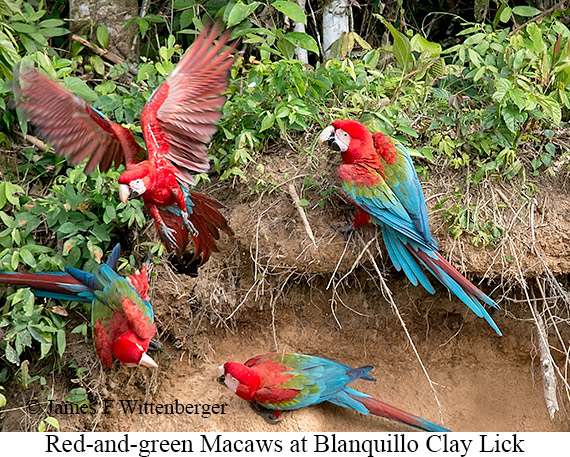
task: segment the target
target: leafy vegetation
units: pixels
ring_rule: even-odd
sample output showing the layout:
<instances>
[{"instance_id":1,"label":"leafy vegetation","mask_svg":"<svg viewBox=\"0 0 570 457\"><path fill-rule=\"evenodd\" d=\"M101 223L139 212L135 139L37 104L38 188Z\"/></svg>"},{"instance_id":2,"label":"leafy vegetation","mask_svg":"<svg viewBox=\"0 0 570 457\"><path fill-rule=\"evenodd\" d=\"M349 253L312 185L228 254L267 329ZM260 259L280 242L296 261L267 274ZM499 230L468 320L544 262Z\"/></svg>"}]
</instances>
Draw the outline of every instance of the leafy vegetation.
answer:
<instances>
[{"instance_id":1,"label":"leafy vegetation","mask_svg":"<svg viewBox=\"0 0 570 457\"><path fill-rule=\"evenodd\" d=\"M570 111L570 34L565 13L557 12L534 21L540 12L534 8L501 3L489 22L462 22L462 32L443 45L406 26L405 10L399 10L395 21L374 14L370 37L350 32L333 45L331 59L325 60L307 14L293 1L231 1L177 0L130 22L138 26L143 43L140 63L111 65L82 44L68 41L66 23L41 2L32 4L22 0L0 0L0 147L7 149L18 128L28 134L28 127L11 107L11 83L14 67L23 60L32 62L117 122L123 123L140 136L139 114L149 96L171 71L205 20L218 19L233 29L233 36L240 39L242 51L231 71L231 82L218 131L211 149L212 175L200 174L199 180L240 178L255 192L261 192L272 180L256 162L269 143L285 141L300 154L315 155L304 134L314 135L331 120L351 116L398 139L412 150L419 172L427 173L431 163L462 170L471 186L488 179L525 181L527 174L552 174L565 160L568 152L561 133ZM6 157L0 187L0 270L60 270L68 265L93 270L112 244L125 238L125 232L145 226L142 203L136 199L124 205L117 200L117 171L85 175L80 167L70 167L50 152L40 154L28 147ZM55 368L65 364L66 336L72 322L73 332L87 335L86 323L73 320L70 311L87 311L67 302L58 307L37 299L28 291L8 288L0 317L0 385L16 378L24 388L33 383L46 384L41 371L30 373L29 361L34 357ZM482 217L476 209L462 204L461 188L452 200L439 202L454 237L469 233L475 245L497 244L505 230ZM303 207L323 206L335 194L321 170L314 170L314 176L304 180L305 188L317 189L317 200L301 199ZM96 28L97 47L107 48L110 38L107 29L101 25ZM372 47L373 34L389 33L392 44L384 47ZM71 402L88 403L85 388L70 391ZM295 58L296 45L308 51L311 65L304 65ZM291 31L292 21L307 24L309 33ZM59 428L57 423L47 418L38 426ZM7 401L0 392L0 408ZM132 257L124 264L135 264Z\"/></svg>"}]
</instances>

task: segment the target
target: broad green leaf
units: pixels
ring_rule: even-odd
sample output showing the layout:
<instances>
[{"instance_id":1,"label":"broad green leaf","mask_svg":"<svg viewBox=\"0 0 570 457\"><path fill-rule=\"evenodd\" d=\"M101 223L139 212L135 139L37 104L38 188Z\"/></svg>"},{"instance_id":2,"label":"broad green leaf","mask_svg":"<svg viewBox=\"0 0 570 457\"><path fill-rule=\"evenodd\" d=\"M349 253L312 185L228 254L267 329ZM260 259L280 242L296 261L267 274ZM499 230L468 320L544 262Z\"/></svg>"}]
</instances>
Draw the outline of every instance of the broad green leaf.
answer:
<instances>
[{"instance_id":1,"label":"broad green leaf","mask_svg":"<svg viewBox=\"0 0 570 457\"><path fill-rule=\"evenodd\" d=\"M19 357L17 353L12 347L10 344L6 344L5 353L6 359L11 363L17 365L21 364L20 363Z\"/></svg>"},{"instance_id":2,"label":"broad green leaf","mask_svg":"<svg viewBox=\"0 0 570 457\"><path fill-rule=\"evenodd\" d=\"M318 45L315 39L309 35L305 33L299 32L290 32L284 36L285 39L298 46L309 51L319 54L319 50Z\"/></svg>"},{"instance_id":3,"label":"broad green leaf","mask_svg":"<svg viewBox=\"0 0 570 457\"><path fill-rule=\"evenodd\" d=\"M411 39L410 43L412 50L420 53L426 52L429 57L435 58L441 56L442 48L440 44L429 41L420 35L416 33Z\"/></svg>"},{"instance_id":4,"label":"broad green leaf","mask_svg":"<svg viewBox=\"0 0 570 457\"><path fill-rule=\"evenodd\" d=\"M262 120L261 125L260 132L261 132L270 128L274 125L275 120L275 116L273 113L267 112L267 113Z\"/></svg>"},{"instance_id":5,"label":"broad green leaf","mask_svg":"<svg viewBox=\"0 0 570 457\"><path fill-rule=\"evenodd\" d=\"M240 23L256 10L261 3L257 1L253 2L250 4L245 4L240 1L238 1L234 6L230 12L228 18L227 26L232 27Z\"/></svg>"},{"instance_id":6,"label":"broad green leaf","mask_svg":"<svg viewBox=\"0 0 570 457\"><path fill-rule=\"evenodd\" d=\"M410 41L404 34L399 31L391 24L382 18L383 24L388 28L394 39L393 52L398 62L406 73L409 70L413 61Z\"/></svg>"},{"instance_id":7,"label":"broad green leaf","mask_svg":"<svg viewBox=\"0 0 570 457\"><path fill-rule=\"evenodd\" d=\"M97 27L96 32L96 37L98 42L101 47L106 49L108 47L109 41L109 32L106 26L102 24Z\"/></svg>"},{"instance_id":8,"label":"broad green leaf","mask_svg":"<svg viewBox=\"0 0 570 457\"><path fill-rule=\"evenodd\" d=\"M96 73L100 75L104 75L105 73L105 67L104 63L102 59L99 55L92 55L89 59L92 66Z\"/></svg>"},{"instance_id":9,"label":"broad green leaf","mask_svg":"<svg viewBox=\"0 0 570 457\"><path fill-rule=\"evenodd\" d=\"M62 356L65 350L66 346L66 339L65 330L61 329L57 331L57 347L58 353L60 357Z\"/></svg>"},{"instance_id":10,"label":"broad green leaf","mask_svg":"<svg viewBox=\"0 0 570 457\"><path fill-rule=\"evenodd\" d=\"M293 20L293 21L302 23L306 25L307 24L307 20L305 12L303 10L297 3L290 1L277 0L271 4L271 6L281 12L286 16Z\"/></svg>"},{"instance_id":11,"label":"broad green leaf","mask_svg":"<svg viewBox=\"0 0 570 457\"><path fill-rule=\"evenodd\" d=\"M184 29L189 26L192 22L195 16L194 11L193 9L186 9L181 13L180 18L180 29Z\"/></svg>"},{"instance_id":12,"label":"broad green leaf","mask_svg":"<svg viewBox=\"0 0 570 457\"><path fill-rule=\"evenodd\" d=\"M541 11L536 8L528 6L516 6L512 8L512 12L517 15L525 17L532 17L537 15L541 13Z\"/></svg>"},{"instance_id":13,"label":"broad green leaf","mask_svg":"<svg viewBox=\"0 0 570 457\"><path fill-rule=\"evenodd\" d=\"M59 431L60 430L60 426L58 420L54 417L53 417L49 416L51 417L46 417L44 420L45 423L52 426L55 429Z\"/></svg>"},{"instance_id":14,"label":"broad green leaf","mask_svg":"<svg viewBox=\"0 0 570 457\"><path fill-rule=\"evenodd\" d=\"M64 82L67 88L73 92L80 97L90 102L94 102L98 97L96 93L82 80L76 77L68 77Z\"/></svg>"},{"instance_id":15,"label":"broad green leaf","mask_svg":"<svg viewBox=\"0 0 570 457\"><path fill-rule=\"evenodd\" d=\"M511 18L512 14L512 10L510 7L506 6L505 6L501 12L500 17L499 16L500 21L504 23L508 22Z\"/></svg>"}]
</instances>

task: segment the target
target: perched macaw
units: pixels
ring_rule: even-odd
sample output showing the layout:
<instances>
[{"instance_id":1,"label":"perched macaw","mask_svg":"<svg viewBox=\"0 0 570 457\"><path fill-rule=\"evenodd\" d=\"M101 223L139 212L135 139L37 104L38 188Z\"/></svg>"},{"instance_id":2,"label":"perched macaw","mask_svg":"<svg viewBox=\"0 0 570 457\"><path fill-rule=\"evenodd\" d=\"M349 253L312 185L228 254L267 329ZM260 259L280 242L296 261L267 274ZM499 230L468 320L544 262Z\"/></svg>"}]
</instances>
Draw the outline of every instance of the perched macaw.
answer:
<instances>
[{"instance_id":1,"label":"perched macaw","mask_svg":"<svg viewBox=\"0 0 570 457\"><path fill-rule=\"evenodd\" d=\"M403 423L427 431L448 433L447 429L382 402L364 393L347 386L357 379L376 381L368 373L373 366L355 368L320 357L293 353L287 354L272 353L253 357L244 363L228 362L219 367L218 381L224 384L239 397L250 402L253 409L270 423L278 423L278 418L283 410L293 410L325 402L329 402L346 408L353 409L365 415L373 414Z\"/></svg>"},{"instance_id":2,"label":"perched macaw","mask_svg":"<svg viewBox=\"0 0 570 457\"><path fill-rule=\"evenodd\" d=\"M94 342L98 355L105 366L112 367L113 355L126 366L138 366L157 367L156 363L147 353L150 342L156 331L153 310L148 298L148 286L147 265L125 278L119 276L115 270L121 248L118 244L113 250L106 264L100 265L95 275L69 266L64 272L40 272L34 273L0 272L0 284L6 284L30 287L36 296L82 302L91 302L91 319Z\"/></svg>"},{"instance_id":3,"label":"perched macaw","mask_svg":"<svg viewBox=\"0 0 570 457\"><path fill-rule=\"evenodd\" d=\"M166 247L182 256L191 236L195 246L195 257L201 257L203 264L213 251L218 251L215 241L219 239L219 230L233 234L226 220L219 212L220 203L212 198L189 189L195 182L191 172L206 172L209 168L208 145L217 129L215 124L221 116L220 110L225 101L223 93L228 86L228 74L234 59L232 52L236 45L225 46L231 33L227 31L215 42L220 26L205 27L186 54L161 86L154 91L141 113L142 130L148 153L138 144L130 130L111 121L80 98L31 67L22 67L15 74L15 91L17 104L41 133L55 148L57 153L67 157L73 165L89 158L84 172L91 173L98 165L102 172L119 165L124 158L127 170L119 176L119 193L121 201L126 202L128 198L141 196Z\"/></svg>"},{"instance_id":4,"label":"perched macaw","mask_svg":"<svg viewBox=\"0 0 570 457\"><path fill-rule=\"evenodd\" d=\"M320 143L326 142L333 150L340 151L343 163L337 173L345 194L360 208L350 229L355 229L362 225L371 223L380 226L388 253L396 269L403 272L416 287L420 282L432 295L435 291L422 269L421 264L478 316L484 318L498 334L502 333L481 303L486 303L494 308L498 308L495 302L470 282L439 254L437 242L431 237L426 204L422 189L409 153L403 145L382 133L371 134L363 124L350 120L340 120L334 122L322 132L319 138Z\"/></svg>"}]
</instances>

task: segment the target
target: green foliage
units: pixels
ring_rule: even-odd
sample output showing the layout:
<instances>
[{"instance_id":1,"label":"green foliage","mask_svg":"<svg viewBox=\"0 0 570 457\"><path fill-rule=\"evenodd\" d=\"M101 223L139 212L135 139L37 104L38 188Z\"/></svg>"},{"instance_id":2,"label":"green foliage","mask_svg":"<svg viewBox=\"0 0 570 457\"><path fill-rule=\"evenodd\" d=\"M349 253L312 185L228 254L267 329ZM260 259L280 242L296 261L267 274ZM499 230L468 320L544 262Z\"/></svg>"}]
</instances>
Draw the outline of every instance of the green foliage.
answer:
<instances>
[{"instance_id":1,"label":"green foliage","mask_svg":"<svg viewBox=\"0 0 570 457\"><path fill-rule=\"evenodd\" d=\"M455 199L455 203L450 207L442 211L442 216L449 224L448 229L456 240L462 235L466 234L470 235L472 243L476 246L483 246L490 245L495 246L499 242L505 231L505 229L496 225L490 220L482 220L479 213L481 210L473 205L465 206L461 204L461 194L456 192ZM441 209L445 203L450 198L446 198L437 203L434 209Z\"/></svg>"}]
</instances>

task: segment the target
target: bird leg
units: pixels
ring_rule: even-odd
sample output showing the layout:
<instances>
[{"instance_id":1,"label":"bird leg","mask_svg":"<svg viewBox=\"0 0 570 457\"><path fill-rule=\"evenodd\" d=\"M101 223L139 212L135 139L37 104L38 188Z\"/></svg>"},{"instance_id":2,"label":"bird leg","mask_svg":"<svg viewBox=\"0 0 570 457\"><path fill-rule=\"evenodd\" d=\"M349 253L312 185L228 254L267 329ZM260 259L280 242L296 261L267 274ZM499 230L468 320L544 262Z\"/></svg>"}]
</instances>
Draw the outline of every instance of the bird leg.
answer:
<instances>
[{"instance_id":1,"label":"bird leg","mask_svg":"<svg viewBox=\"0 0 570 457\"><path fill-rule=\"evenodd\" d=\"M254 412L262 417L269 423L275 425L281 422L278 418L282 411L277 410L273 410L266 408L255 402L250 402L250 405Z\"/></svg>"},{"instance_id":2,"label":"bird leg","mask_svg":"<svg viewBox=\"0 0 570 457\"><path fill-rule=\"evenodd\" d=\"M180 209L184 226L189 233L194 237L199 237L199 232L189 218L189 214L186 206L184 192L182 192L177 189L174 189L173 193L177 203Z\"/></svg>"},{"instance_id":3,"label":"bird leg","mask_svg":"<svg viewBox=\"0 0 570 457\"><path fill-rule=\"evenodd\" d=\"M175 250L178 250L178 246L175 235L174 236L175 231L167 226L160 214L157 207L151 204L144 204L159 227L160 232L167 240Z\"/></svg>"}]
</instances>

